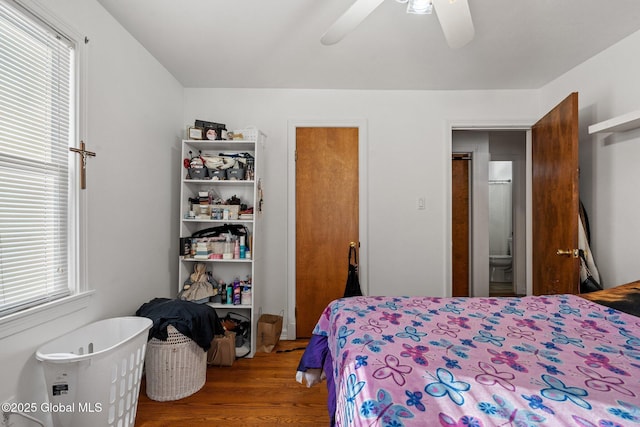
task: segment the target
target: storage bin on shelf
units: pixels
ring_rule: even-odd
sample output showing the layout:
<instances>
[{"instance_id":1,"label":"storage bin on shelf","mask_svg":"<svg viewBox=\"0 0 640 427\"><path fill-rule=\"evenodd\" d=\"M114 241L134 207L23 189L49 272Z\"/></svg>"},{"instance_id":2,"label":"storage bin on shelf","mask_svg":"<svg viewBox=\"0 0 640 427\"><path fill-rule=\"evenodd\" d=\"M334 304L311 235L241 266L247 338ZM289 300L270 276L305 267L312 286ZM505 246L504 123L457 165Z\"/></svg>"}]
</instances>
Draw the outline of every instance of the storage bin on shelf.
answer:
<instances>
[{"instance_id":1,"label":"storage bin on shelf","mask_svg":"<svg viewBox=\"0 0 640 427\"><path fill-rule=\"evenodd\" d=\"M257 142L258 138L258 134L259 132L257 128L247 128L245 129L241 129L233 130L234 139L239 139L244 141Z\"/></svg>"},{"instance_id":2,"label":"storage bin on shelf","mask_svg":"<svg viewBox=\"0 0 640 427\"><path fill-rule=\"evenodd\" d=\"M230 168L226 170L226 179L229 180L245 180L245 169L243 168Z\"/></svg>"},{"instance_id":3,"label":"storage bin on shelf","mask_svg":"<svg viewBox=\"0 0 640 427\"><path fill-rule=\"evenodd\" d=\"M201 168L188 168L188 172L189 176L190 179L197 180L204 179L208 177L208 170L205 166Z\"/></svg>"},{"instance_id":4,"label":"storage bin on shelf","mask_svg":"<svg viewBox=\"0 0 640 427\"><path fill-rule=\"evenodd\" d=\"M81 427L90 426L129 427L134 426L143 364L148 336L152 323L150 319L139 317L118 317L94 322L44 344L36 351L36 359L42 362L49 401L52 407L62 408L66 411L50 411L54 427Z\"/></svg>"},{"instance_id":5,"label":"storage bin on shelf","mask_svg":"<svg viewBox=\"0 0 640 427\"><path fill-rule=\"evenodd\" d=\"M192 395L201 389L206 381L207 353L194 341L180 332L169 324L167 328L168 336L166 342L153 337L149 342L145 362L146 384L146 394L150 399L158 401L166 401L177 400Z\"/></svg>"}]
</instances>

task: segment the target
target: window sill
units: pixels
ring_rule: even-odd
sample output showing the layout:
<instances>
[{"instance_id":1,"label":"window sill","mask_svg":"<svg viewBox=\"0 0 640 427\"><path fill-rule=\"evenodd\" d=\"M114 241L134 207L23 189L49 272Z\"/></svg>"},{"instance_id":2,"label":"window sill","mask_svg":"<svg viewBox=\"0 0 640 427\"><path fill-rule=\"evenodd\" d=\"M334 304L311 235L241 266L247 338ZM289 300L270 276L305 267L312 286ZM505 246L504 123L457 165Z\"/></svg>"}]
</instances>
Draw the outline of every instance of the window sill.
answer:
<instances>
[{"instance_id":1,"label":"window sill","mask_svg":"<svg viewBox=\"0 0 640 427\"><path fill-rule=\"evenodd\" d=\"M59 317L73 313L87 307L91 297L96 291L88 291L67 297L39 306L35 307L0 318L0 339L4 338L37 326L44 323L49 322Z\"/></svg>"}]
</instances>

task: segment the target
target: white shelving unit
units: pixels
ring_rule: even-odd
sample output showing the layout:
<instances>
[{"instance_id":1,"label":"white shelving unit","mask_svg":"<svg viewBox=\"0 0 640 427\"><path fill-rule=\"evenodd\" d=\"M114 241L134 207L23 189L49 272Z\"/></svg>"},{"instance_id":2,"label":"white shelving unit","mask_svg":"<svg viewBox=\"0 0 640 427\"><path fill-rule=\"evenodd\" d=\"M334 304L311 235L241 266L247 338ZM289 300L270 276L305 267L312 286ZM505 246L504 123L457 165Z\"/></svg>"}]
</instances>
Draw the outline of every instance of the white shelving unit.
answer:
<instances>
[{"instance_id":1,"label":"white shelving unit","mask_svg":"<svg viewBox=\"0 0 640 427\"><path fill-rule=\"evenodd\" d=\"M622 132L638 128L640 127L640 111L636 111L594 124L588 127L589 134L592 134L604 132Z\"/></svg>"},{"instance_id":2,"label":"white shelving unit","mask_svg":"<svg viewBox=\"0 0 640 427\"><path fill-rule=\"evenodd\" d=\"M184 283L193 272L196 263L205 263L207 271L211 271L214 278L229 284L236 278L243 280L250 276L252 282L250 303L237 305L209 302L221 318L231 311L249 319L251 323L250 338L243 346L236 348L236 355L241 356L253 357L256 346L256 335L260 296L264 289L262 268L263 246L261 231L263 217L262 206L262 196L263 152L266 136L255 129L237 131L249 136L244 140L223 141L195 140L182 140L182 159L199 154L216 156L222 153L250 153L254 158L254 180L231 180L189 179L187 169L180 168L180 238L188 238L198 231L227 224L243 225L248 231L247 243L251 253L251 258L229 259L198 259L180 255L179 263L178 291L182 290ZM190 207L189 198L197 198L199 192L211 191L226 201L234 195L239 198L241 203L253 208L253 219L228 219L188 218Z\"/></svg>"}]
</instances>

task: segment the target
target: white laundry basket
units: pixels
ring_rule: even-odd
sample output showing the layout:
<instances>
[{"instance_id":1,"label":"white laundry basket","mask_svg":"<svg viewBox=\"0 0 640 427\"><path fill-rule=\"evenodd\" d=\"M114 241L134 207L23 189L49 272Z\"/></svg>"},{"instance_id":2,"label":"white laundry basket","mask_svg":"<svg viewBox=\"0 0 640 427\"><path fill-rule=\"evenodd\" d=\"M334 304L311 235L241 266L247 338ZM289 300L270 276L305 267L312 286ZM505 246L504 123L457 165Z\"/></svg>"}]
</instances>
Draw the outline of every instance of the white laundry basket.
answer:
<instances>
[{"instance_id":1,"label":"white laundry basket","mask_svg":"<svg viewBox=\"0 0 640 427\"><path fill-rule=\"evenodd\" d=\"M148 334L153 322L146 317L118 317L95 322L80 328L46 343L37 350L36 358L43 362L44 375L49 397L49 411L52 416L54 427L82 427L91 426L130 427L134 425Z\"/></svg>"}]
</instances>

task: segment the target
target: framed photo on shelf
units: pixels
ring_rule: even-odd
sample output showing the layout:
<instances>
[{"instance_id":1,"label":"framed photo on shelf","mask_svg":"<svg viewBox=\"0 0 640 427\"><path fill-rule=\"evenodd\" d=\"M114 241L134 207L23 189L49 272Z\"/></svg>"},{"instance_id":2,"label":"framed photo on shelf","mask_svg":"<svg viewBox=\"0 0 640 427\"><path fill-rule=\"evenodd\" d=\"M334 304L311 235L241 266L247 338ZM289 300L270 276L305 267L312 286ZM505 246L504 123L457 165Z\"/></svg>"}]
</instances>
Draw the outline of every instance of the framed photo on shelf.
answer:
<instances>
[{"instance_id":1,"label":"framed photo on shelf","mask_svg":"<svg viewBox=\"0 0 640 427\"><path fill-rule=\"evenodd\" d=\"M206 128L206 134L205 132L206 139L211 140L215 140L220 139L219 136L218 129L214 128Z\"/></svg>"},{"instance_id":2,"label":"framed photo on shelf","mask_svg":"<svg viewBox=\"0 0 640 427\"><path fill-rule=\"evenodd\" d=\"M200 140L204 139L204 130L201 128L193 126L188 128L188 139L193 140Z\"/></svg>"}]
</instances>

